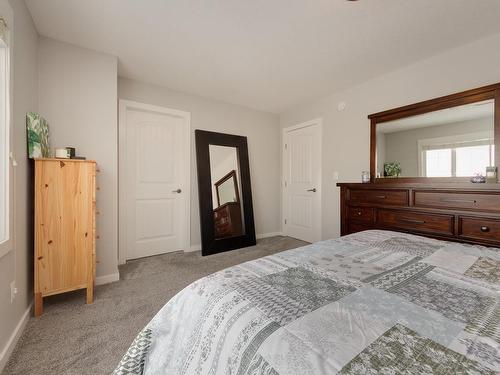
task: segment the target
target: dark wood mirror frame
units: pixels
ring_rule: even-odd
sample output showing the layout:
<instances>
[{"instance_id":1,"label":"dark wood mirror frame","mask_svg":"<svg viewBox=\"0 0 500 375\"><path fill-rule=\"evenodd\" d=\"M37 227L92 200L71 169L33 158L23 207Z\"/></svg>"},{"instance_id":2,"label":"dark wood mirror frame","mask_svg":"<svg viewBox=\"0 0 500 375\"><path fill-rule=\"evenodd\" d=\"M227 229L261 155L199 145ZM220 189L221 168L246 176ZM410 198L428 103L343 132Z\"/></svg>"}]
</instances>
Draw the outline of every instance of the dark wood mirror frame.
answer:
<instances>
[{"instance_id":1,"label":"dark wood mirror frame","mask_svg":"<svg viewBox=\"0 0 500 375\"><path fill-rule=\"evenodd\" d=\"M256 240L252 199L247 139L246 137L221 133L212 132L201 130L195 130L197 170L198 174L199 208L200 214L202 249L202 255L209 255L221 252L256 245ZM242 205L243 211L244 226L245 230L244 235L215 239L212 191L209 145L232 147L237 148L237 153L241 182L241 195L238 197Z\"/></svg>"},{"instance_id":2,"label":"dark wood mirror frame","mask_svg":"<svg viewBox=\"0 0 500 375\"><path fill-rule=\"evenodd\" d=\"M490 85L445 96L401 107L369 115L368 117L371 123L370 136L370 170L371 182L469 182L470 178L466 177L412 177L390 178L377 178L376 175L377 166L376 131L378 124L430 112L477 102L494 99L494 132L495 154L495 165L500 168L500 83Z\"/></svg>"}]
</instances>

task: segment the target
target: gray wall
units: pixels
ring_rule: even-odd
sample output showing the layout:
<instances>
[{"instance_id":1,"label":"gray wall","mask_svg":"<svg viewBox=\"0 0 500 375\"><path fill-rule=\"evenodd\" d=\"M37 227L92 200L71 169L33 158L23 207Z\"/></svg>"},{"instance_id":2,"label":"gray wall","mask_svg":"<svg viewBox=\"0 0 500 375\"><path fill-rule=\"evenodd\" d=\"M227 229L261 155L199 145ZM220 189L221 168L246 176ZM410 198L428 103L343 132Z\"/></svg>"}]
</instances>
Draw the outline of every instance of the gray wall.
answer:
<instances>
[{"instance_id":1,"label":"gray wall","mask_svg":"<svg viewBox=\"0 0 500 375\"><path fill-rule=\"evenodd\" d=\"M418 141L424 139L436 138L450 136L466 134L478 132L491 131L493 136L493 118L484 118L482 119L460 122L452 124L441 125L390 133L385 134L385 156L382 154L378 154L379 165L382 171L384 160L389 162L398 161L401 163L402 171L401 177L412 177L419 176L418 163Z\"/></svg>"},{"instance_id":2,"label":"gray wall","mask_svg":"<svg viewBox=\"0 0 500 375\"><path fill-rule=\"evenodd\" d=\"M15 329L28 309L32 299L33 258L31 188L32 180L26 150L25 114L29 111L36 111L38 107L37 34L30 15L23 1L14 0L10 2L14 12L13 75L13 152L18 164L14 173L14 249L6 255L0 259L0 373L7 358L7 345L15 333ZM18 293L14 303L10 303L10 281L16 281Z\"/></svg>"},{"instance_id":3,"label":"gray wall","mask_svg":"<svg viewBox=\"0 0 500 375\"><path fill-rule=\"evenodd\" d=\"M200 232L197 178L194 141L194 130L198 129L248 136L249 158L256 229L256 234L266 234L280 231L280 133L279 120L277 115L250 109L209 99L173 91L168 89L123 78L118 79L118 98L125 99L190 112L192 133L191 150L191 244L198 247L200 243Z\"/></svg>"},{"instance_id":4,"label":"gray wall","mask_svg":"<svg viewBox=\"0 0 500 375\"><path fill-rule=\"evenodd\" d=\"M97 183L100 188L97 195L97 207L100 212L97 219L97 234L101 237L96 241L97 277L107 277L109 282L110 275L117 277L118 225L117 134L117 61L116 57L42 37L39 41L39 112L49 121L51 146L55 148L70 146L76 147L78 154L97 161L101 173L97 177Z\"/></svg>"},{"instance_id":5,"label":"gray wall","mask_svg":"<svg viewBox=\"0 0 500 375\"><path fill-rule=\"evenodd\" d=\"M369 169L370 128L367 115L373 113L493 83L500 82L500 48L500 33L443 53L351 88L295 107L281 114L280 119L282 128L317 118L323 118L323 153L322 157L323 173L322 179L323 203L323 238L339 237L340 231L339 191L333 178L333 171L339 171L340 181L351 182L361 182L361 171ZM347 104L345 111L337 111L337 105L344 100Z\"/></svg>"}]
</instances>

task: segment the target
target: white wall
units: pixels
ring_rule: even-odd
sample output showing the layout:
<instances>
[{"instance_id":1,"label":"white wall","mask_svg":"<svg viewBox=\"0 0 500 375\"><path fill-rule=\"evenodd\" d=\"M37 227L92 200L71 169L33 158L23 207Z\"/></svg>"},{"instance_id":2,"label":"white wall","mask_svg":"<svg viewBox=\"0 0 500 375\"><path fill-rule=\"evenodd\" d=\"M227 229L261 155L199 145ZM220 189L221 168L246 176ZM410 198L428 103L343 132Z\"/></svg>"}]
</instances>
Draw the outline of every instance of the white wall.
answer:
<instances>
[{"instance_id":1,"label":"white wall","mask_svg":"<svg viewBox=\"0 0 500 375\"><path fill-rule=\"evenodd\" d=\"M119 78L118 83L118 98L124 99L191 112L191 126L192 130L191 151L191 244L198 247L200 243L200 232L197 179L194 139L194 130L198 129L248 136L249 158L256 230L257 235L280 231L280 133L278 115L258 111L209 99L173 91L165 88L137 82L129 79Z\"/></svg>"},{"instance_id":2,"label":"white wall","mask_svg":"<svg viewBox=\"0 0 500 375\"><path fill-rule=\"evenodd\" d=\"M0 373L16 341L16 334L21 334L21 329L16 331L17 327L22 328L23 318L28 317L27 313L32 299L33 251L32 223L31 188L32 180L26 150L25 114L29 111L36 111L38 107L37 33L29 13L23 1L12 0L11 4L14 14L13 69L13 151L19 165L15 168L14 183L14 217L15 221L14 232L14 249L6 255L0 259ZM16 281L18 294L12 305L10 302L10 281ZM2 0L2 6L8 1Z\"/></svg>"},{"instance_id":3,"label":"white wall","mask_svg":"<svg viewBox=\"0 0 500 375\"><path fill-rule=\"evenodd\" d=\"M368 114L374 113L408 104L490 84L500 82L500 33L492 36L413 64L405 68L371 80L352 88L292 109L280 115L281 126L286 127L319 117L323 119L323 231L323 238L337 237L340 233L339 200L339 191L333 179L333 171L339 171L341 181L350 182L360 182L362 170L369 170L369 146L370 138ZM347 102L347 108L342 112L337 111L337 104L342 101Z\"/></svg>"},{"instance_id":4,"label":"white wall","mask_svg":"<svg viewBox=\"0 0 500 375\"><path fill-rule=\"evenodd\" d=\"M101 237L97 241L97 278L117 274L118 198L117 163L117 58L115 57L42 37L39 41L38 51L39 61L39 111L49 122L51 147L75 146L78 154L97 161L101 173L98 174L97 183L100 188L97 195L97 206L100 212L97 218L97 234Z\"/></svg>"}]
</instances>

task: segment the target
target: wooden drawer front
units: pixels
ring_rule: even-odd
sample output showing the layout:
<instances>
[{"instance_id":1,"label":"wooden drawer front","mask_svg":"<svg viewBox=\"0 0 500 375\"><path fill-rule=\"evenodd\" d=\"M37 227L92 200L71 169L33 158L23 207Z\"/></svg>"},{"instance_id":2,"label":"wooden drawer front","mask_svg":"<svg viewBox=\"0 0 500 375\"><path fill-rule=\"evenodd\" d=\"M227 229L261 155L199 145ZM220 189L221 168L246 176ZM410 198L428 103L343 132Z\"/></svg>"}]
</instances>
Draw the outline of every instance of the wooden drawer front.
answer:
<instances>
[{"instance_id":1,"label":"wooden drawer front","mask_svg":"<svg viewBox=\"0 0 500 375\"><path fill-rule=\"evenodd\" d=\"M459 237L482 240L500 242L500 220L484 218L459 217Z\"/></svg>"},{"instance_id":2,"label":"wooden drawer front","mask_svg":"<svg viewBox=\"0 0 500 375\"><path fill-rule=\"evenodd\" d=\"M443 192L419 191L414 191L414 205L422 207L432 207L441 208L474 210L483 211L500 211L500 195L480 193L465 193Z\"/></svg>"},{"instance_id":3,"label":"wooden drawer front","mask_svg":"<svg viewBox=\"0 0 500 375\"><path fill-rule=\"evenodd\" d=\"M389 210L379 209L377 216L377 224L387 229L394 228L443 235L453 235L454 231L454 216L448 215L424 213L420 213L408 211Z\"/></svg>"},{"instance_id":4,"label":"wooden drawer front","mask_svg":"<svg viewBox=\"0 0 500 375\"><path fill-rule=\"evenodd\" d=\"M370 223L370 224L374 222L374 210L373 208L363 207L349 207L348 210L348 217L350 221L352 221L364 223Z\"/></svg>"},{"instance_id":5,"label":"wooden drawer front","mask_svg":"<svg viewBox=\"0 0 500 375\"><path fill-rule=\"evenodd\" d=\"M358 203L366 203L386 205L404 206L408 206L408 190L377 190L361 189L359 190L350 190L350 201Z\"/></svg>"},{"instance_id":6,"label":"wooden drawer front","mask_svg":"<svg viewBox=\"0 0 500 375\"><path fill-rule=\"evenodd\" d=\"M348 225L348 233L350 234L367 230L373 229L375 228L371 225L367 223L366 224L353 222L350 222Z\"/></svg>"}]
</instances>

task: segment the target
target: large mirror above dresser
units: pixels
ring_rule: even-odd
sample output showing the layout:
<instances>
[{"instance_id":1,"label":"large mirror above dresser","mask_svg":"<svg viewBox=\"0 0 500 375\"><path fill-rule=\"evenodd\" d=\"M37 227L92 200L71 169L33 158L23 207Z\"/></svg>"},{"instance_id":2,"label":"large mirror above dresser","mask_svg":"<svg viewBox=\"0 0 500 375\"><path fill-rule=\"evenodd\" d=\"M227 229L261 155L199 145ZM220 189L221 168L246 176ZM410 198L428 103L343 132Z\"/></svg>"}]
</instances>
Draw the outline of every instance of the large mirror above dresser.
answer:
<instances>
[{"instance_id":1,"label":"large mirror above dresser","mask_svg":"<svg viewBox=\"0 0 500 375\"><path fill-rule=\"evenodd\" d=\"M341 190L341 234L344 235L370 229L381 229L412 233L442 239L500 247L500 185L494 171L500 164L500 93L500 84L494 84L374 114L368 116L371 128L370 173L370 183L338 183ZM489 177L485 182L487 170Z\"/></svg>"},{"instance_id":2,"label":"large mirror above dresser","mask_svg":"<svg viewBox=\"0 0 500 375\"><path fill-rule=\"evenodd\" d=\"M371 126L370 173L372 180L403 178L415 181L445 181L449 182L468 181L475 175L485 175L487 167L500 165L500 151L495 153L495 149L500 150L500 84L495 84L369 115Z\"/></svg>"}]
</instances>

